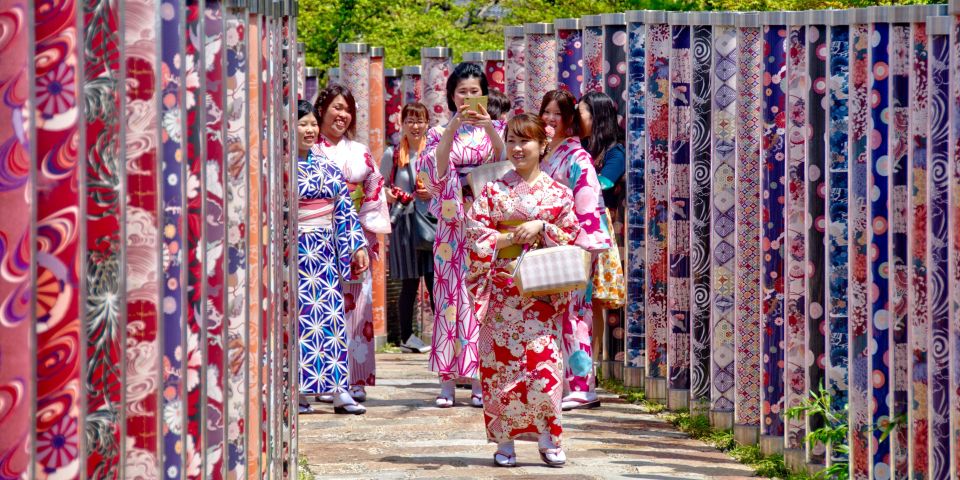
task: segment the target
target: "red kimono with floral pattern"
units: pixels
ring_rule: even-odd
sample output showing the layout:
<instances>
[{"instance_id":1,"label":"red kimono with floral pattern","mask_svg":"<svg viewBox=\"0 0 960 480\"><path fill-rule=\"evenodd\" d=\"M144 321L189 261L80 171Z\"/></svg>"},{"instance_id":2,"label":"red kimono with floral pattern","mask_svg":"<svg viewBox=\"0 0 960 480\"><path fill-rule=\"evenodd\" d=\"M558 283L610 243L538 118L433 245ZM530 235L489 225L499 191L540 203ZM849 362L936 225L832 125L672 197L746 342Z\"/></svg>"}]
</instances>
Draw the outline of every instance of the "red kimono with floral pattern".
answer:
<instances>
[{"instance_id":1,"label":"red kimono with floral pattern","mask_svg":"<svg viewBox=\"0 0 960 480\"><path fill-rule=\"evenodd\" d=\"M467 285L472 295L480 325L479 353L485 421L489 441L499 443L510 440L538 440L541 432L548 432L557 446L561 444L561 401L564 377L560 344L560 326L570 300L569 294L530 298L522 296L512 281L511 258L498 258L496 244L499 231L505 226L532 220L543 220L544 226L541 243L546 246L571 244L579 232L580 225L573 209L573 198L571 190L543 174L530 186L515 172L511 171L498 181L488 184L476 199L467 216L467 242L469 254Z\"/></svg>"}]
</instances>

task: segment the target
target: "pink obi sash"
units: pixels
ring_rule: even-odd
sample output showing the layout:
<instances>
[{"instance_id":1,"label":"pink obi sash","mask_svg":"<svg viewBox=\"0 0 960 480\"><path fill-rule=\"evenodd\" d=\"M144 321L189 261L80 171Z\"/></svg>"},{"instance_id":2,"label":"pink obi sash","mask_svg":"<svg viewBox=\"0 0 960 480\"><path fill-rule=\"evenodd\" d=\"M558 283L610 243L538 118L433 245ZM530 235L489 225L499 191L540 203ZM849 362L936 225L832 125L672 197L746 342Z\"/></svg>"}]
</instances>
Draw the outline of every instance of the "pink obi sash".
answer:
<instances>
[{"instance_id":1,"label":"pink obi sash","mask_svg":"<svg viewBox=\"0 0 960 480\"><path fill-rule=\"evenodd\" d=\"M298 221L301 226L320 227L329 227L333 224L334 199L324 198L326 199L301 199L298 204Z\"/></svg>"}]
</instances>

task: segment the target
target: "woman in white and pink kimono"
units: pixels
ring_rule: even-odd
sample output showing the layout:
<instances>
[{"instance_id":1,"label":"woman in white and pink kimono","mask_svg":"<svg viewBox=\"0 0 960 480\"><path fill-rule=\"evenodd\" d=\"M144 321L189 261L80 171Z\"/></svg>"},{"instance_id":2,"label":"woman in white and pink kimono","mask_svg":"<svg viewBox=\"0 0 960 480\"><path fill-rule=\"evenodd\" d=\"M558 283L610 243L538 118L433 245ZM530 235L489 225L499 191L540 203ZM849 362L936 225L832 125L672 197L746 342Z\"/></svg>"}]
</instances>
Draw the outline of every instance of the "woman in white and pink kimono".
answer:
<instances>
[{"instance_id":1,"label":"woman in white and pink kimono","mask_svg":"<svg viewBox=\"0 0 960 480\"><path fill-rule=\"evenodd\" d=\"M356 124L356 104L352 94L346 87L334 84L320 91L314 107L320 123L320 136L311 151L328 159L341 170L364 233L372 261L382 258L384 247L377 242L377 234L389 234L391 230L384 187L384 180L367 146L353 140ZM344 287L344 298L347 321L347 331L350 395L357 401L366 401L365 386L375 385L375 354L372 294L372 275L368 270L359 282L347 283ZM322 397L321 401L329 401L329 398Z\"/></svg>"},{"instance_id":2,"label":"woman in white and pink kimono","mask_svg":"<svg viewBox=\"0 0 960 480\"><path fill-rule=\"evenodd\" d=\"M474 64L461 63L454 69L446 84L448 107L456 113L447 125L428 130L425 148L418 160L419 177L435 199L431 205L431 211L438 219L434 251L434 307L435 317L429 368L440 375L441 390L435 405L444 409L454 405L456 379L469 378L472 384L471 406L482 407L478 368L477 345L479 330L465 282L467 245L463 223L468 204L474 199L466 181L466 175L475 167L500 160L503 150L502 132L505 123L492 120L484 108L479 112L469 109L464 100L469 97L476 97L488 94L486 78L482 69Z\"/></svg>"}]
</instances>

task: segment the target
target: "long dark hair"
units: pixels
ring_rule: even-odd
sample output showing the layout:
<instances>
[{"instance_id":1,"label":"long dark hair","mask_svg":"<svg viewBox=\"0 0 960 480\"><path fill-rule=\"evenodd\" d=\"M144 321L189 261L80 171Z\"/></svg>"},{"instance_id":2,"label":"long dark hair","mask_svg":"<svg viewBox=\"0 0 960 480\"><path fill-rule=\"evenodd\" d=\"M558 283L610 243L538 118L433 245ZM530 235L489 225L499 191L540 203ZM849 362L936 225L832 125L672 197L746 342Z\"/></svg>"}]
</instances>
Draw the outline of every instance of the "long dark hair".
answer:
<instances>
[{"instance_id":1,"label":"long dark hair","mask_svg":"<svg viewBox=\"0 0 960 480\"><path fill-rule=\"evenodd\" d=\"M594 159L595 164L601 164L603 159L598 157L606 150L616 145L624 143L624 132L618 124L616 103L607 95L599 92L590 92L582 97L580 102L585 104L592 117L592 133L586 140L584 147Z\"/></svg>"},{"instance_id":2,"label":"long dark hair","mask_svg":"<svg viewBox=\"0 0 960 480\"><path fill-rule=\"evenodd\" d=\"M452 112L456 112L457 108L453 98L458 85L462 81L471 78L475 78L479 80L482 93L485 97L489 93L487 80L482 68L474 63L463 62L457 65L447 79L446 88L446 96L448 108Z\"/></svg>"},{"instance_id":3,"label":"long dark hair","mask_svg":"<svg viewBox=\"0 0 960 480\"><path fill-rule=\"evenodd\" d=\"M542 119L546 109L551 102L556 102L561 115L561 119L564 125L572 130L572 136L579 136L581 130L579 109L578 111L576 98L569 91L557 89L549 91L545 94L542 100L539 115ZM557 135L567 136L567 132L557 132Z\"/></svg>"},{"instance_id":4,"label":"long dark hair","mask_svg":"<svg viewBox=\"0 0 960 480\"><path fill-rule=\"evenodd\" d=\"M351 117L351 121L346 132L346 138L353 140L356 131L357 113L356 102L349 88L338 84L332 84L319 91L315 105L315 114L322 127L323 115L338 95L343 97L347 104Z\"/></svg>"}]
</instances>

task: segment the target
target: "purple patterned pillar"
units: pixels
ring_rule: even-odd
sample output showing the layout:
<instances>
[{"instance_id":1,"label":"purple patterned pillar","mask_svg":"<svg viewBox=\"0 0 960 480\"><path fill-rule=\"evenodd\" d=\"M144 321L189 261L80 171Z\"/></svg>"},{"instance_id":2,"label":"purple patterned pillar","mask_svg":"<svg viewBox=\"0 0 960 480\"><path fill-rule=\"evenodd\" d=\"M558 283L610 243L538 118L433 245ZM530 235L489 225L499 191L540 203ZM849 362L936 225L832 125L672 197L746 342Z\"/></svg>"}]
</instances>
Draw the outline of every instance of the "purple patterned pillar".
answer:
<instances>
[{"instance_id":1,"label":"purple patterned pillar","mask_svg":"<svg viewBox=\"0 0 960 480\"><path fill-rule=\"evenodd\" d=\"M386 120L385 125L385 130L386 144L395 148L399 145L401 138L401 127L402 93L401 87L402 81L400 69L388 68L384 70L384 108Z\"/></svg>"},{"instance_id":2,"label":"purple patterned pillar","mask_svg":"<svg viewBox=\"0 0 960 480\"><path fill-rule=\"evenodd\" d=\"M426 106L430 116L429 123L430 127L447 124L451 114L448 108L446 96L446 85L447 79L453 69L451 61L452 52L449 48L439 47L421 49L422 85L422 103Z\"/></svg>"},{"instance_id":3,"label":"purple patterned pillar","mask_svg":"<svg viewBox=\"0 0 960 480\"><path fill-rule=\"evenodd\" d=\"M480 51L474 52L466 52L462 54L462 63L472 63L478 66L482 69L485 68L485 64L484 53Z\"/></svg>"},{"instance_id":4,"label":"purple patterned pillar","mask_svg":"<svg viewBox=\"0 0 960 480\"><path fill-rule=\"evenodd\" d=\"M489 50L483 52L484 56L485 64L484 68L488 83L490 90L497 90L504 94L505 90L505 60L506 56L504 50Z\"/></svg>"},{"instance_id":5,"label":"purple patterned pillar","mask_svg":"<svg viewBox=\"0 0 960 480\"><path fill-rule=\"evenodd\" d=\"M542 99L545 93L556 88L557 66L555 56L557 41L555 36L553 24L547 23L529 23L524 25L525 44L525 57L526 75L525 79L526 111L533 113L539 113Z\"/></svg>"},{"instance_id":6,"label":"purple patterned pillar","mask_svg":"<svg viewBox=\"0 0 960 480\"><path fill-rule=\"evenodd\" d=\"M421 102L423 95L422 68L418 65L413 66L406 66L402 68L401 87L401 104L405 105L410 103Z\"/></svg>"},{"instance_id":7,"label":"purple patterned pillar","mask_svg":"<svg viewBox=\"0 0 960 480\"><path fill-rule=\"evenodd\" d=\"M625 14L621 13L601 14L603 38L602 69L603 87L602 91L608 95L618 107L618 124L624 128L627 92L626 85L626 49L627 39Z\"/></svg>"},{"instance_id":8,"label":"purple patterned pillar","mask_svg":"<svg viewBox=\"0 0 960 480\"><path fill-rule=\"evenodd\" d=\"M950 12L953 17L953 22L950 51L952 51L950 79L951 88L950 95L950 146L951 182L952 188L950 193L951 239L950 243L952 296L950 345L951 351L951 439L954 477L960 477L960 1L951 0Z\"/></svg>"},{"instance_id":9,"label":"purple patterned pillar","mask_svg":"<svg viewBox=\"0 0 960 480\"><path fill-rule=\"evenodd\" d=\"M582 55L583 41L579 18L565 18L554 20L554 27L556 32L557 52L557 87L572 93L579 99L583 76L583 64Z\"/></svg>"},{"instance_id":10,"label":"purple patterned pillar","mask_svg":"<svg viewBox=\"0 0 960 480\"><path fill-rule=\"evenodd\" d=\"M581 18L581 23L583 40L582 47L583 77L580 90L581 96L594 91L603 92L603 31L600 15L588 15Z\"/></svg>"},{"instance_id":11,"label":"purple patterned pillar","mask_svg":"<svg viewBox=\"0 0 960 480\"><path fill-rule=\"evenodd\" d=\"M645 12L634 10L626 13L628 25L627 87L629 92L627 106L627 160L626 185L628 194L626 213L626 256L625 273L627 285L625 315L625 350L623 382L627 386L638 387L643 384L645 362L646 264L645 248L646 230L645 140L646 134L644 100L646 89L645 55L646 37Z\"/></svg>"},{"instance_id":12,"label":"purple patterned pillar","mask_svg":"<svg viewBox=\"0 0 960 480\"><path fill-rule=\"evenodd\" d=\"M504 93L511 100L513 115L524 113L527 109L525 105L526 97L526 45L522 26L509 26L504 28L506 58L505 62L505 74Z\"/></svg>"},{"instance_id":13,"label":"purple patterned pillar","mask_svg":"<svg viewBox=\"0 0 960 480\"><path fill-rule=\"evenodd\" d=\"M315 102L319 88L319 69L312 67L307 67L305 70L305 77L303 87L303 99L311 103L311 104Z\"/></svg>"},{"instance_id":14,"label":"purple patterned pillar","mask_svg":"<svg viewBox=\"0 0 960 480\"><path fill-rule=\"evenodd\" d=\"M356 141L366 145L369 141L370 115L369 101L370 87L369 78L370 62L369 49L367 45L362 43L341 43L338 48L340 56L339 60L340 76L339 83L349 89L356 102Z\"/></svg>"}]
</instances>

